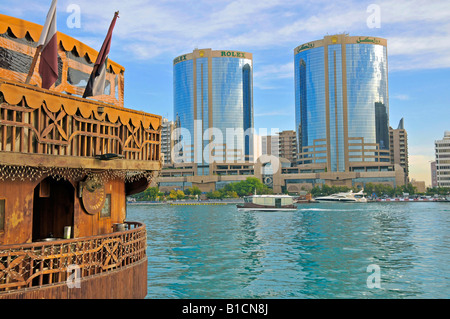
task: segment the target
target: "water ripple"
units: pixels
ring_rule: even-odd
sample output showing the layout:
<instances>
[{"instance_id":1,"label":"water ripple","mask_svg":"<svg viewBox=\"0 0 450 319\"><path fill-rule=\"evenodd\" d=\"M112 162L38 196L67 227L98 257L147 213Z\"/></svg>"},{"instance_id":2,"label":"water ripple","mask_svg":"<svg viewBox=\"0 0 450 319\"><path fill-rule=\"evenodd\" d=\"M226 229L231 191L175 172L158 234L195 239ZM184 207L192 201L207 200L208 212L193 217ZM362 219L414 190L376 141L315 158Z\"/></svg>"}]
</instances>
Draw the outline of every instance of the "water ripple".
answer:
<instances>
[{"instance_id":1,"label":"water ripple","mask_svg":"<svg viewBox=\"0 0 450 319\"><path fill-rule=\"evenodd\" d=\"M446 203L392 203L340 204L323 203L300 206L296 212L265 213L261 212L238 212L234 205L220 206L172 206L166 205L128 206L128 220L145 221L148 232L148 298L448 298L450 294L450 205ZM366 281L371 274L366 267L374 264L380 267L380 288L369 288Z\"/></svg>"}]
</instances>

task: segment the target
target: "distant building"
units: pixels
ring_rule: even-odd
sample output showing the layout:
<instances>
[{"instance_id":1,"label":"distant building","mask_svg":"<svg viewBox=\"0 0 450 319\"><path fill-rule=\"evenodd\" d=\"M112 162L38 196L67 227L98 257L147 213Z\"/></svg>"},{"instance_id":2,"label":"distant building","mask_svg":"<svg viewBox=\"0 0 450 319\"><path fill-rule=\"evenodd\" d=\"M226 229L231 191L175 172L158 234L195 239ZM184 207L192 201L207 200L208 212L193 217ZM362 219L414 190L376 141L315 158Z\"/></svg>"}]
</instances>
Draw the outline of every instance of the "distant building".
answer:
<instances>
[{"instance_id":1,"label":"distant building","mask_svg":"<svg viewBox=\"0 0 450 319\"><path fill-rule=\"evenodd\" d=\"M431 187L433 187L433 188L438 186L437 180L437 176L436 161L434 161L430 163L431 169Z\"/></svg>"},{"instance_id":2,"label":"distant building","mask_svg":"<svg viewBox=\"0 0 450 319\"><path fill-rule=\"evenodd\" d=\"M404 185L408 178L406 131L401 127L392 131L392 140L398 140L398 147L391 152L389 122L387 40L382 38L353 36L338 34L300 45L294 49L295 89L295 131L286 131L274 136L261 136L261 154L280 157L278 168L262 159L257 160L247 136L234 135L237 142L231 148L224 142L216 147L209 157L203 151L207 141L201 134L208 128L217 128L225 134L226 128L245 130L253 126L252 85L253 60L250 53L230 51L195 50L174 60L174 114L178 114L181 126L191 133L188 139L183 139L182 149L185 161L164 170L161 174L160 186L166 189L198 186L203 191L219 189L228 183L244 180L249 176L255 176L273 189L275 193L304 191L316 186L329 185L364 188L367 183L390 185L394 187ZM400 135L402 130L405 143L401 146ZM406 159L396 158L403 153Z\"/></svg>"},{"instance_id":3,"label":"distant building","mask_svg":"<svg viewBox=\"0 0 450 319\"><path fill-rule=\"evenodd\" d=\"M436 140L435 143L436 170L436 174L437 184L438 187L450 187L450 131L445 131L443 140Z\"/></svg>"},{"instance_id":4,"label":"distant building","mask_svg":"<svg viewBox=\"0 0 450 319\"><path fill-rule=\"evenodd\" d=\"M387 43L386 39L374 37L350 36L346 34L337 34L315 41L303 44L294 49L296 113L296 126L299 149L299 164L314 164L315 167L325 169L329 172L351 172L356 168L386 164L390 164L388 113L389 115L388 92L388 74Z\"/></svg>"},{"instance_id":5,"label":"distant building","mask_svg":"<svg viewBox=\"0 0 450 319\"><path fill-rule=\"evenodd\" d=\"M295 166L297 158L297 148L296 133L293 129L279 132L275 135L262 136L261 142L262 144L262 154L267 155L272 155L276 157L287 159L292 164L290 165Z\"/></svg>"},{"instance_id":6,"label":"distant building","mask_svg":"<svg viewBox=\"0 0 450 319\"><path fill-rule=\"evenodd\" d=\"M251 53L240 51L204 49L195 49L194 51L176 57L173 61L173 96L176 133L172 135L174 139L172 153L173 160L162 169L158 183L161 190L184 189L197 185L203 192L219 189L228 183L243 180L249 175L253 175L253 164L261 151L258 145L259 137L255 138L253 120L253 61Z\"/></svg>"},{"instance_id":7,"label":"distant building","mask_svg":"<svg viewBox=\"0 0 450 319\"><path fill-rule=\"evenodd\" d=\"M178 163L169 165L165 165L158 180L158 186L161 191L166 192L175 189L185 190L194 186L199 188L203 192L210 192L222 188L229 183L233 183L245 180L247 177L255 175L254 167L254 163L214 163L209 166L211 174L206 176L198 175L200 165L195 163Z\"/></svg>"},{"instance_id":8,"label":"distant building","mask_svg":"<svg viewBox=\"0 0 450 319\"><path fill-rule=\"evenodd\" d=\"M397 186L405 184L405 171L400 165L391 162L389 132L388 69L387 42L384 38L339 34L326 36L322 39L302 44L294 49L295 87L295 114L298 154L298 175L284 184L304 184L312 185L322 184L352 187L363 187L367 183Z\"/></svg>"},{"instance_id":9,"label":"distant building","mask_svg":"<svg viewBox=\"0 0 450 319\"><path fill-rule=\"evenodd\" d=\"M389 126L390 151L391 161L392 164L399 164L403 168L405 175L405 184L409 183L409 169L408 152L408 148L407 133L404 127L404 120L402 117L396 130Z\"/></svg>"},{"instance_id":10,"label":"distant building","mask_svg":"<svg viewBox=\"0 0 450 319\"><path fill-rule=\"evenodd\" d=\"M197 164L197 176L206 176L212 174L210 163L253 162L253 62L251 53L239 51L203 49L196 49L192 52L182 55L174 59L173 64L174 115L178 116L180 128L184 130L183 138L180 138L182 150L182 158L179 162Z\"/></svg>"},{"instance_id":11,"label":"distant building","mask_svg":"<svg viewBox=\"0 0 450 319\"><path fill-rule=\"evenodd\" d=\"M283 131L278 134L279 157L284 158L291 162L293 166L295 166L297 158L297 147L296 132L293 130L286 130L288 131Z\"/></svg>"},{"instance_id":12,"label":"distant building","mask_svg":"<svg viewBox=\"0 0 450 319\"><path fill-rule=\"evenodd\" d=\"M426 188L425 181L417 181L413 179L411 181L411 185L416 188L416 193L424 193L426 192Z\"/></svg>"},{"instance_id":13,"label":"distant building","mask_svg":"<svg viewBox=\"0 0 450 319\"><path fill-rule=\"evenodd\" d=\"M279 149L279 136L277 135L270 135L266 136L262 136L261 138L262 148L261 146L262 155L272 155L278 157L280 156Z\"/></svg>"},{"instance_id":14,"label":"distant building","mask_svg":"<svg viewBox=\"0 0 450 319\"><path fill-rule=\"evenodd\" d=\"M262 136L261 136L257 134L253 134L253 142L254 140L253 147L253 154L254 158L253 162L256 162L261 155L263 154L262 151Z\"/></svg>"},{"instance_id":15,"label":"distant building","mask_svg":"<svg viewBox=\"0 0 450 319\"><path fill-rule=\"evenodd\" d=\"M164 164L169 164L173 162L172 159L172 154L171 152L173 148L174 144L174 142L172 138L172 133L175 127L175 122L171 121L170 122L167 118L163 118L162 120L161 133L161 160L162 158Z\"/></svg>"}]
</instances>

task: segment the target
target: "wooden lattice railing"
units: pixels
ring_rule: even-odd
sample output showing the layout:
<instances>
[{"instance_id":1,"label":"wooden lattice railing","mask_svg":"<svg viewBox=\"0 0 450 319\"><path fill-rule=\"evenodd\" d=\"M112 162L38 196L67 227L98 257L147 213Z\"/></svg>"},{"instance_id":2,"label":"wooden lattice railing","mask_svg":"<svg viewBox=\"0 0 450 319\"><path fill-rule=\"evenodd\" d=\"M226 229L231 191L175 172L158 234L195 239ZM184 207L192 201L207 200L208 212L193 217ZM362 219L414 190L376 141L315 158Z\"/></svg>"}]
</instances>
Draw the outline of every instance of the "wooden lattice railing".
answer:
<instances>
[{"instance_id":1,"label":"wooden lattice railing","mask_svg":"<svg viewBox=\"0 0 450 319\"><path fill-rule=\"evenodd\" d=\"M127 222L129 229L121 232L115 232L105 235L75 239L33 243L20 245L0 246L0 294L27 288L39 287L47 285L67 282L73 278L79 279L116 270L136 263L146 258L146 230L145 225L134 222Z\"/></svg>"},{"instance_id":2,"label":"wooden lattice railing","mask_svg":"<svg viewBox=\"0 0 450 319\"><path fill-rule=\"evenodd\" d=\"M110 153L118 154L128 160L160 162L160 133L159 129L161 118L154 115L93 101L55 92L51 92L30 86L5 80L0 80L0 152L16 152L26 154L35 154L91 158Z\"/></svg>"}]
</instances>

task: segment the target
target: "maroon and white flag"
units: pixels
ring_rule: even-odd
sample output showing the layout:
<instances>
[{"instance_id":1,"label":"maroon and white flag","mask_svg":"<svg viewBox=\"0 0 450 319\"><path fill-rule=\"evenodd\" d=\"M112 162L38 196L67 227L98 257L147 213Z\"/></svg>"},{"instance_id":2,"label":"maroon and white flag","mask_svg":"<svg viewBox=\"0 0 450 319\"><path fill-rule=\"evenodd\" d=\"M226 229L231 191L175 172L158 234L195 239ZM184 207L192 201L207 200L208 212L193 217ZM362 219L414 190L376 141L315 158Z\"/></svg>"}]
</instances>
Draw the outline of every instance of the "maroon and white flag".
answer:
<instances>
[{"instance_id":1,"label":"maroon and white flag","mask_svg":"<svg viewBox=\"0 0 450 319\"><path fill-rule=\"evenodd\" d=\"M42 88L49 89L56 81L58 77L58 55L57 51L58 47L57 37L56 10L57 0L53 0L49 11L47 15L46 21L41 34L40 38L38 42L38 47L42 45L40 60L39 70L42 80Z\"/></svg>"},{"instance_id":2,"label":"maroon and white flag","mask_svg":"<svg viewBox=\"0 0 450 319\"><path fill-rule=\"evenodd\" d=\"M119 12L116 12L113 19L111 23L106 37L104 41L100 51L95 62L93 70L91 74L83 95L83 99L89 96L94 96L103 95L106 81L106 73L108 58L108 56L110 49L112 37L112 33L118 16Z\"/></svg>"}]
</instances>

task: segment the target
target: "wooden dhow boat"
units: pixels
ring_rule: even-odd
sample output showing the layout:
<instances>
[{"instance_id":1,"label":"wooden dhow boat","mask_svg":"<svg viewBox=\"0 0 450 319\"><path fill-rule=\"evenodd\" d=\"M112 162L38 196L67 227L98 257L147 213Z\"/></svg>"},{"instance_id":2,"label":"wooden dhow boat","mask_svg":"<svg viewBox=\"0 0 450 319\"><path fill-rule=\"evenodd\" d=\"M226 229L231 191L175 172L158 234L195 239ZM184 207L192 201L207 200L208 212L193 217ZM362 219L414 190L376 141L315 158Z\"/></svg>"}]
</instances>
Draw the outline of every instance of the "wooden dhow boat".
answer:
<instances>
[{"instance_id":1,"label":"wooden dhow boat","mask_svg":"<svg viewBox=\"0 0 450 319\"><path fill-rule=\"evenodd\" d=\"M104 94L91 99L81 98L98 52L73 38L58 32L58 78L49 90L42 88L37 65L29 84L25 82L43 26L0 14L0 50L2 57L0 61L0 299L9 298L145 298L147 290L146 226L139 222L126 220L126 196L145 190L160 167L160 133L161 117L124 108L124 67L112 61L108 61Z\"/></svg>"}]
</instances>

